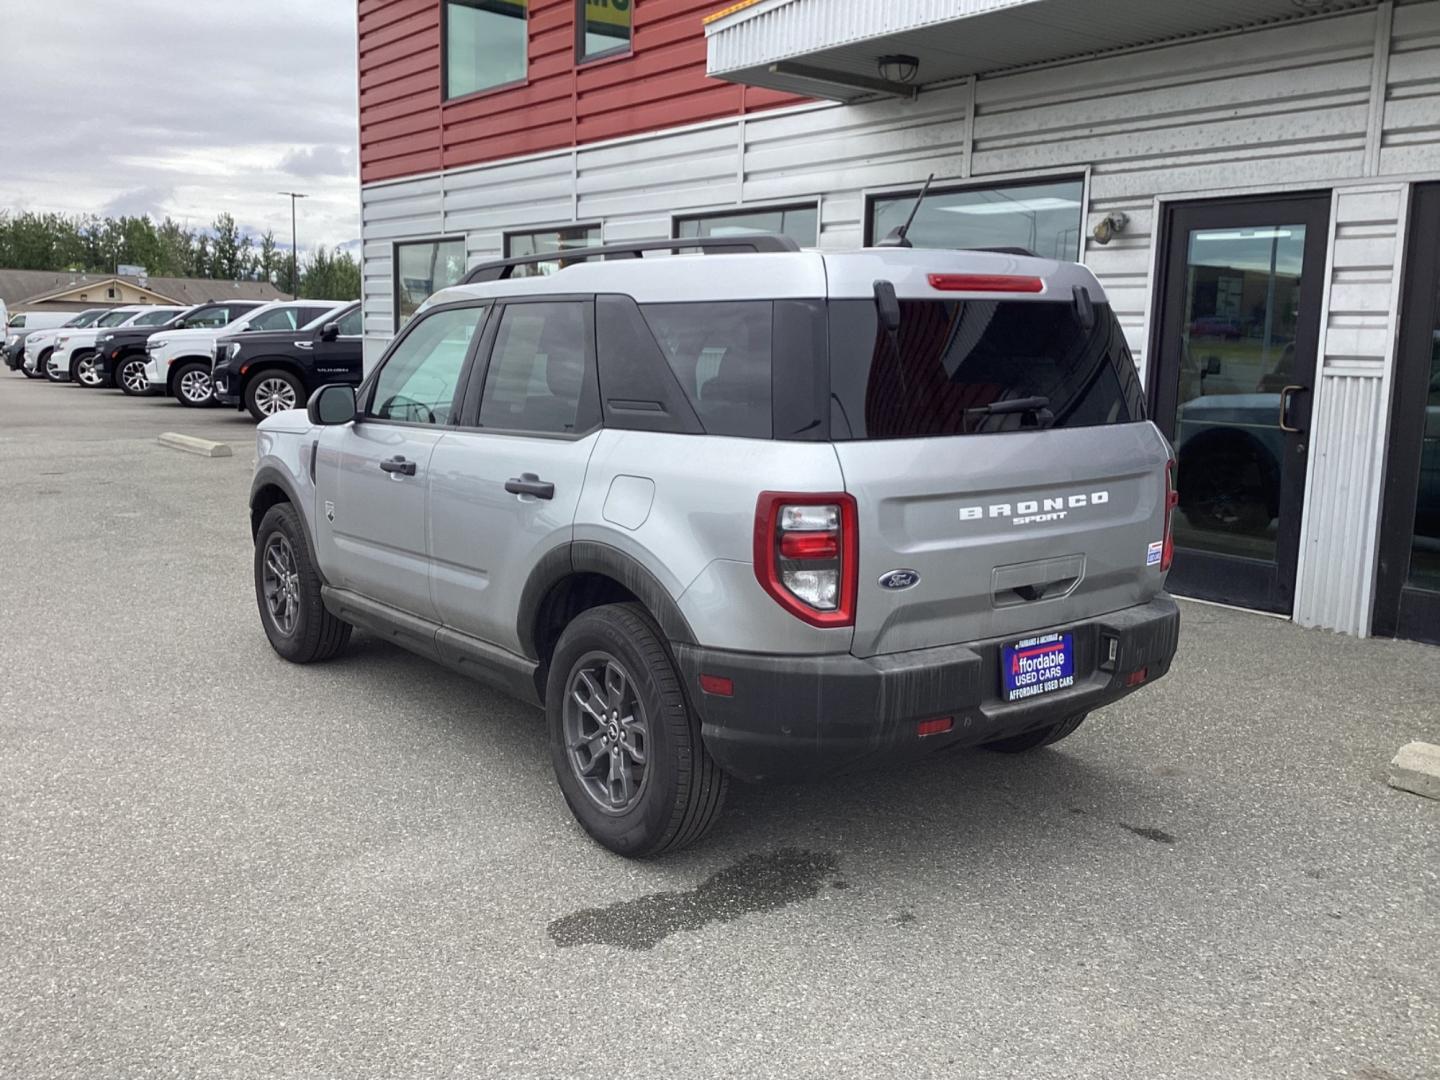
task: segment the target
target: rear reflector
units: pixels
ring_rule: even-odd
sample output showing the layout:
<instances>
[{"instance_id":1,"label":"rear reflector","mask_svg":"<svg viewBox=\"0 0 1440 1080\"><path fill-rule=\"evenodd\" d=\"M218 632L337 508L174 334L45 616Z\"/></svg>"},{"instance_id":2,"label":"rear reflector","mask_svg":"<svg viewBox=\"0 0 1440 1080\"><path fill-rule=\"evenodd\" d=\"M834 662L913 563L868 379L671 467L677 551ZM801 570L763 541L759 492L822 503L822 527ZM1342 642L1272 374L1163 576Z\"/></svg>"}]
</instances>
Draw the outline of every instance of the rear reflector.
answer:
<instances>
[{"instance_id":1,"label":"rear reflector","mask_svg":"<svg viewBox=\"0 0 1440 1080\"><path fill-rule=\"evenodd\" d=\"M920 721L917 726L917 735L922 737L949 732L953 729L954 723L951 716Z\"/></svg>"},{"instance_id":2,"label":"rear reflector","mask_svg":"<svg viewBox=\"0 0 1440 1080\"><path fill-rule=\"evenodd\" d=\"M1146 681L1148 677L1148 668L1142 668L1126 675L1124 683L1126 687L1131 687L1139 685Z\"/></svg>"},{"instance_id":3,"label":"rear reflector","mask_svg":"<svg viewBox=\"0 0 1440 1080\"><path fill-rule=\"evenodd\" d=\"M727 677L707 674L700 674L699 679L699 684L702 691L708 694L719 696L733 696L733 680Z\"/></svg>"},{"instance_id":4,"label":"rear reflector","mask_svg":"<svg viewBox=\"0 0 1440 1080\"><path fill-rule=\"evenodd\" d=\"M942 291L1013 293L1039 293L1044 291L1044 281L1036 277L1013 275L979 274L929 274L928 279L931 288Z\"/></svg>"}]
</instances>

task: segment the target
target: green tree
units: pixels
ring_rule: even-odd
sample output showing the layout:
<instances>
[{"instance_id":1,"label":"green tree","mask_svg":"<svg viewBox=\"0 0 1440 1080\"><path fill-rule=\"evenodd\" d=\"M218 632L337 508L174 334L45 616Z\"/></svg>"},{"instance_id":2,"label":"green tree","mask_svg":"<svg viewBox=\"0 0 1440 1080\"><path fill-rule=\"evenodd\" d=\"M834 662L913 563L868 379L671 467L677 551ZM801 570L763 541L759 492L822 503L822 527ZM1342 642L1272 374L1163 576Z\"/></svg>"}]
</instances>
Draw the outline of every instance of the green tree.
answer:
<instances>
[{"instance_id":1,"label":"green tree","mask_svg":"<svg viewBox=\"0 0 1440 1080\"><path fill-rule=\"evenodd\" d=\"M218 279L236 280L243 276L248 268L249 239L242 234L232 215L227 212L221 212L212 223L213 241L207 276Z\"/></svg>"},{"instance_id":2,"label":"green tree","mask_svg":"<svg viewBox=\"0 0 1440 1080\"><path fill-rule=\"evenodd\" d=\"M330 252L321 244L304 262L301 273L300 296L308 298L343 300L357 299L360 295L361 276L359 264L349 252Z\"/></svg>"},{"instance_id":3,"label":"green tree","mask_svg":"<svg viewBox=\"0 0 1440 1080\"><path fill-rule=\"evenodd\" d=\"M261 239L256 256L256 269L260 280L273 283L276 279L282 257L278 250L278 246L272 230L267 230ZM288 268L288 259L285 260Z\"/></svg>"},{"instance_id":4,"label":"green tree","mask_svg":"<svg viewBox=\"0 0 1440 1080\"><path fill-rule=\"evenodd\" d=\"M211 272L212 260L209 239L205 233L196 231L192 236L190 259L190 275L196 277L214 277Z\"/></svg>"}]
</instances>

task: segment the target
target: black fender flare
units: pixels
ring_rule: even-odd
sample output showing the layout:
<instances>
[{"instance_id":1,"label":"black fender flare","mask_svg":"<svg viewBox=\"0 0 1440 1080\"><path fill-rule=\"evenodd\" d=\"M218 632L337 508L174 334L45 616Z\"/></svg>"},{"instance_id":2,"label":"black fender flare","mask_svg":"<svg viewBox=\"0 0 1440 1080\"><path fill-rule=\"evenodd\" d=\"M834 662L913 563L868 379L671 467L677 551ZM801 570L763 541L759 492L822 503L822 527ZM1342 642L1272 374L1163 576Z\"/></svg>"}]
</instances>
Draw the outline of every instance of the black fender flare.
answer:
<instances>
[{"instance_id":1,"label":"black fender flare","mask_svg":"<svg viewBox=\"0 0 1440 1080\"><path fill-rule=\"evenodd\" d=\"M310 562L324 582L324 574L320 571L313 540L309 530L310 520L303 508L303 502L291 479L280 469L271 465L262 465L254 475L247 504L250 510L252 542L258 533L259 519L255 512L261 492L267 488L276 488L284 494L285 500L294 505L301 519L303 536Z\"/></svg>"},{"instance_id":2,"label":"black fender flare","mask_svg":"<svg viewBox=\"0 0 1440 1080\"><path fill-rule=\"evenodd\" d=\"M615 547L599 542L586 540L562 544L548 552L534 567L522 591L517 613L517 637L526 658L539 660L539 649L536 637L536 620L542 604L551 591L566 578L576 574L591 573L610 578L630 592L646 607L670 643L696 645L695 637L677 602L659 580L634 557Z\"/></svg>"}]
</instances>

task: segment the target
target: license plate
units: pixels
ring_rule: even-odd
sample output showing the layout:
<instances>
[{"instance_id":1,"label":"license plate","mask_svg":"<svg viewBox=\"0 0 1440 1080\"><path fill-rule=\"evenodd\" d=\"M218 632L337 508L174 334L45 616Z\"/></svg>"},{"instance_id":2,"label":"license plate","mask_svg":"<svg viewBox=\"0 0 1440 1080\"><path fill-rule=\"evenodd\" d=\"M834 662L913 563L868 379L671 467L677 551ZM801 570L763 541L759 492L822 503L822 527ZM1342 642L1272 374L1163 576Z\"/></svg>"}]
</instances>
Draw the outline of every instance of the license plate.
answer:
<instances>
[{"instance_id":1,"label":"license plate","mask_svg":"<svg viewBox=\"0 0 1440 1080\"><path fill-rule=\"evenodd\" d=\"M1002 689L1007 702L1013 702L1074 686L1074 657L1073 636L1068 633L1057 633L1028 638L1002 647L1001 662Z\"/></svg>"}]
</instances>

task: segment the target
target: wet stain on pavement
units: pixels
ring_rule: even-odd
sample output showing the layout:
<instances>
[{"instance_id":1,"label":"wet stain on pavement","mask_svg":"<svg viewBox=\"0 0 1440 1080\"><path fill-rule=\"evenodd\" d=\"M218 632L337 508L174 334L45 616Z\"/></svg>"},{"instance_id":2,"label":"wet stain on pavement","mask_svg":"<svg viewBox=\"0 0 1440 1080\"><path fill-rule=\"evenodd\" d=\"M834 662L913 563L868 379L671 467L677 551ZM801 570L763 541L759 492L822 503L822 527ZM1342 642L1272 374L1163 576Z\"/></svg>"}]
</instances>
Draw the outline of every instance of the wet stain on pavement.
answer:
<instances>
[{"instance_id":1,"label":"wet stain on pavement","mask_svg":"<svg viewBox=\"0 0 1440 1080\"><path fill-rule=\"evenodd\" d=\"M770 854L750 855L710 876L693 890L652 894L600 908L585 909L555 920L548 925L549 935L560 948L593 944L646 951L677 931L697 930L713 922L731 922L744 915L776 911L791 904L815 898L838 870L838 858L833 854L783 848Z\"/></svg>"},{"instance_id":2,"label":"wet stain on pavement","mask_svg":"<svg viewBox=\"0 0 1440 1080\"><path fill-rule=\"evenodd\" d=\"M1171 844L1176 843L1176 837L1162 830L1154 828L1133 826L1122 822L1121 826L1133 834L1158 843Z\"/></svg>"}]
</instances>

